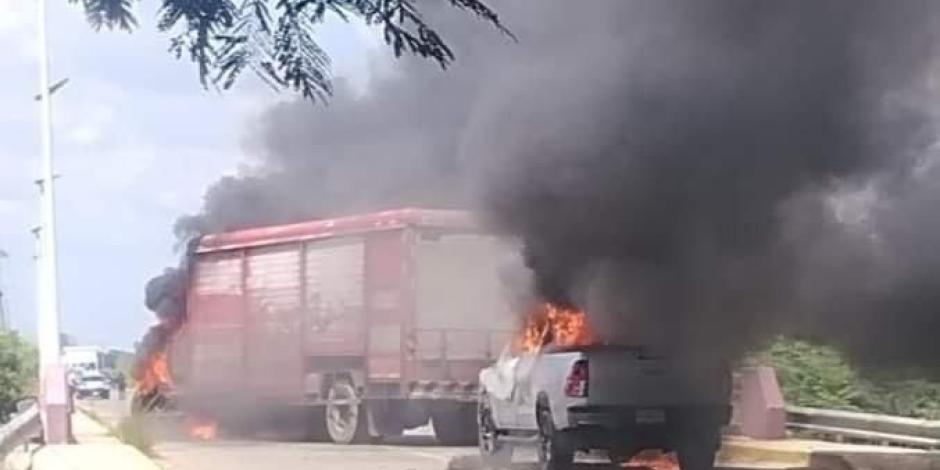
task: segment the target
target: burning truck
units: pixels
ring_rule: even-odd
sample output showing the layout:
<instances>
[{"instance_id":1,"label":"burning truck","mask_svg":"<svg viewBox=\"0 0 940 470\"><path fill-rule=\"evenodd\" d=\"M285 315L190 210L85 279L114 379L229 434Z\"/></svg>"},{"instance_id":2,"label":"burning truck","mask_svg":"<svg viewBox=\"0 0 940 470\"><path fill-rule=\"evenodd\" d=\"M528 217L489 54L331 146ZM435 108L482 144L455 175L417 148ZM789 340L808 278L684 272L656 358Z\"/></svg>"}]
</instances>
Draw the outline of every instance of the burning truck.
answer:
<instances>
[{"instance_id":1,"label":"burning truck","mask_svg":"<svg viewBox=\"0 0 940 470\"><path fill-rule=\"evenodd\" d=\"M148 334L137 372L139 409L162 406L171 401L192 419L203 437L209 423L231 428L300 419L311 437L324 437L342 444L395 435L432 422L439 441L449 444L471 444L476 441L477 377L480 369L493 362L512 335L513 320L500 272L509 262L520 266L516 248L480 229L465 212L404 209L354 216L206 235L192 245L186 264L167 285L177 292L166 302L151 301L160 321Z\"/></svg>"},{"instance_id":2,"label":"burning truck","mask_svg":"<svg viewBox=\"0 0 940 470\"><path fill-rule=\"evenodd\" d=\"M645 449L675 450L687 469L709 468L729 413L729 371L696 363L692 369L643 345L612 344L590 326L584 310L515 296L533 286L516 285L508 274L522 268L518 247L481 229L466 212L404 209L363 215L207 235L192 245L184 267L153 283L150 304L162 321L148 332L137 372L139 410L178 405L187 415L186 426L193 436L204 439L216 436L216 425L237 430L273 422L279 429L299 420L310 436L344 444L401 434L404 430L432 423L440 443L479 445L485 459L495 467L507 463L514 445L537 440L544 468L565 468L577 450L606 449L615 461L626 464L650 458ZM677 458L662 456L660 462L673 469Z\"/></svg>"},{"instance_id":3,"label":"burning truck","mask_svg":"<svg viewBox=\"0 0 940 470\"><path fill-rule=\"evenodd\" d=\"M480 371L481 393L478 409L479 447L482 458L491 468L509 468L514 447L536 443L539 468L546 470L569 469L577 451L605 450L612 462L621 466L674 470L711 470L721 441L719 432L730 419L731 373L724 361L695 360L690 362L648 345L611 343L590 328L588 315L579 308L539 302L527 312L520 332L494 365Z\"/></svg>"}]
</instances>

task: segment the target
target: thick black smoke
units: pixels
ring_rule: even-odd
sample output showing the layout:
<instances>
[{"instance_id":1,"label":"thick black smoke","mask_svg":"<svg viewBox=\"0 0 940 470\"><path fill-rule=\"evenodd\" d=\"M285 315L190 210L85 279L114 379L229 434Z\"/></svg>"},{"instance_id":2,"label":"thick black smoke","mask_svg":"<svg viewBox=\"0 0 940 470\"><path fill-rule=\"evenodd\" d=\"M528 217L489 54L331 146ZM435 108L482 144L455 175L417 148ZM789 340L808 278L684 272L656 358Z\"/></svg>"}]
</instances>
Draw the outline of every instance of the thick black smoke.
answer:
<instances>
[{"instance_id":1,"label":"thick black smoke","mask_svg":"<svg viewBox=\"0 0 940 470\"><path fill-rule=\"evenodd\" d=\"M686 349L697 356L710 352L734 356L776 332L791 331L840 342L861 358L882 365L935 365L940 279L932 275L938 264L910 256L930 245L911 246L920 234L933 229L934 219L914 216L910 199L889 186L900 184L917 195L929 189L914 179L915 170L928 162L936 131L929 106L940 6L930 2L722 2L602 2L593 23L575 31L541 30L524 36L538 44L537 50L493 81L503 84L477 113L475 135L467 140L472 153L496 156L487 173L486 203L498 224L522 239L541 294L553 300L586 305L603 331L624 339ZM873 204L853 204L852 196L873 193Z\"/></svg>"},{"instance_id":2,"label":"thick black smoke","mask_svg":"<svg viewBox=\"0 0 940 470\"><path fill-rule=\"evenodd\" d=\"M185 307L185 285L186 279L185 268L166 268L164 273L150 280L145 287L145 306L155 314L161 321L179 317L183 314Z\"/></svg>"},{"instance_id":3,"label":"thick black smoke","mask_svg":"<svg viewBox=\"0 0 940 470\"><path fill-rule=\"evenodd\" d=\"M184 243L186 247L178 267L166 268L163 273L149 280L145 287L144 303L147 308L154 313L157 319L157 323L148 328L138 344L133 370L134 379L140 381L146 373L147 369L151 368L156 354L164 352L171 339L185 321L186 309L186 289L190 268L191 255L199 239L195 238Z\"/></svg>"},{"instance_id":4,"label":"thick black smoke","mask_svg":"<svg viewBox=\"0 0 940 470\"><path fill-rule=\"evenodd\" d=\"M940 325L940 251L933 246L940 232L940 218L931 215L940 199L933 156L936 47L940 4L929 1L665 1L595 0L589 3L542 0L494 4L520 41L515 44L462 16L436 15L459 59L448 72L421 61L396 61L393 76L380 79L361 97L342 83L328 108L299 103L277 105L263 116L254 139L263 167L251 176L225 178L208 190L203 213L181 219L176 228L181 235L404 205L482 208L496 227L522 239L539 296L588 308L594 322L616 339L685 346L692 351L735 355L778 332L796 332L840 344L871 365L933 366L940 349L932 338Z\"/></svg>"}]
</instances>

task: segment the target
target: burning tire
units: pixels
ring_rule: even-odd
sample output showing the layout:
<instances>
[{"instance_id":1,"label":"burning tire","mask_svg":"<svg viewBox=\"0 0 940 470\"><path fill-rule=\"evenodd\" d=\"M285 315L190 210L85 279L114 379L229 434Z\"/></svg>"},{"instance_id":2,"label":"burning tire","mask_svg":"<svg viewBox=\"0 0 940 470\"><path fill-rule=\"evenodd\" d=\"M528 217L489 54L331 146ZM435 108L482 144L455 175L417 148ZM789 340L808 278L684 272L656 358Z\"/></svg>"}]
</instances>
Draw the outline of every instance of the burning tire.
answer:
<instances>
[{"instance_id":1,"label":"burning tire","mask_svg":"<svg viewBox=\"0 0 940 470\"><path fill-rule=\"evenodd\" d=\"M551 412L547 405L540 405L537 410L538 434L538 442L537 449L539 470L567 470L572 466L574 458L574 451L564 433L558 432L555 428Z\"/></svg>"},{"instance_id":2,"label":"burning tire","mask_svg":"<svg viewBox=\"0 0 940 470\"><path fill-rule=\"evenodd\" d=\"M347 379L338 379L332 383L327 395L327 402L325 414L325 421L327 433L333 442L339 444L347 444L367 441L369 436L368 429L368 421L365 407L357 394L354 386Z\"/></svg>"}]
</instances>

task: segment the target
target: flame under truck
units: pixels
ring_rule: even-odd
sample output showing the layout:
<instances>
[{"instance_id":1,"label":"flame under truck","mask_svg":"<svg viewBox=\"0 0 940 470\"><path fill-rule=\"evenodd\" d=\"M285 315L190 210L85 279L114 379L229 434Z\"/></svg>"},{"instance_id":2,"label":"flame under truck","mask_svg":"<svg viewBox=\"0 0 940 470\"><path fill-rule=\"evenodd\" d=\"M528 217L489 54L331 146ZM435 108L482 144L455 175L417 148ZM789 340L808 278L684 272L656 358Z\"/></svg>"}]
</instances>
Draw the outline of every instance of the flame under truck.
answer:
<instances>
[{"instance_id":1,"label":"flame under truck","mask_svg":"<svg viewBox=\"0 0 940 470\"><path fill-rule=\"evenodd\" d=\"M392 436L432 422L439 441L450 444L471 443L477 438L476 419L479 370L493 361L511 336L512 320L500 272L506 265L518 265L517 251L500 239L481 231L466 213L456 211L403 209L369 214L208 235L201 239L191 261L186 300L186 322L170 344L169 358L176 402L182 407L215 418L224 428L300 421L312 437L324 437L338 443L351 443L381 436Z\"/></svg>"}]
</instances>

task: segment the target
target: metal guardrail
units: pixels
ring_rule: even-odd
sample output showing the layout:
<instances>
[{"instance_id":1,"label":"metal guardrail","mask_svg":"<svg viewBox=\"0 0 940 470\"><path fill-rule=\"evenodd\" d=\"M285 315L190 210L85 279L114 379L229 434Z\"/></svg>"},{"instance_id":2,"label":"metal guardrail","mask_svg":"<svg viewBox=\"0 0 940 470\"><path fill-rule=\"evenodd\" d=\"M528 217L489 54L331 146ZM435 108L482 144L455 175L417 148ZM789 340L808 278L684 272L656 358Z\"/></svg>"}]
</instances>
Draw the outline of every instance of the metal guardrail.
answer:
<instances>
[{"instance_id":1,"label":"metal guardrail","mask_svg":"<svg viewBox=\"0 0 940 470\"><path fill-rule=\"evenodd\" d=\"M34 404L28 408L16 415L8 422L0 428L0 459L11 451L31 437L38 435L41 429L40 419L38 405Z\"/></svg>"},{"instance_id":2,"label":"metal guardrail","mask_svg":"<svg viewBox=\"0 0 940 470\"><path fill-rule=\"evenodd\" d=\"M815 437L842 442L864 443L877 445L898 446L928 449L940 449L940 421L936 421L857 412L787 406L787 427L792 430L809 434Z\"/></svg>"}]
</instances>

